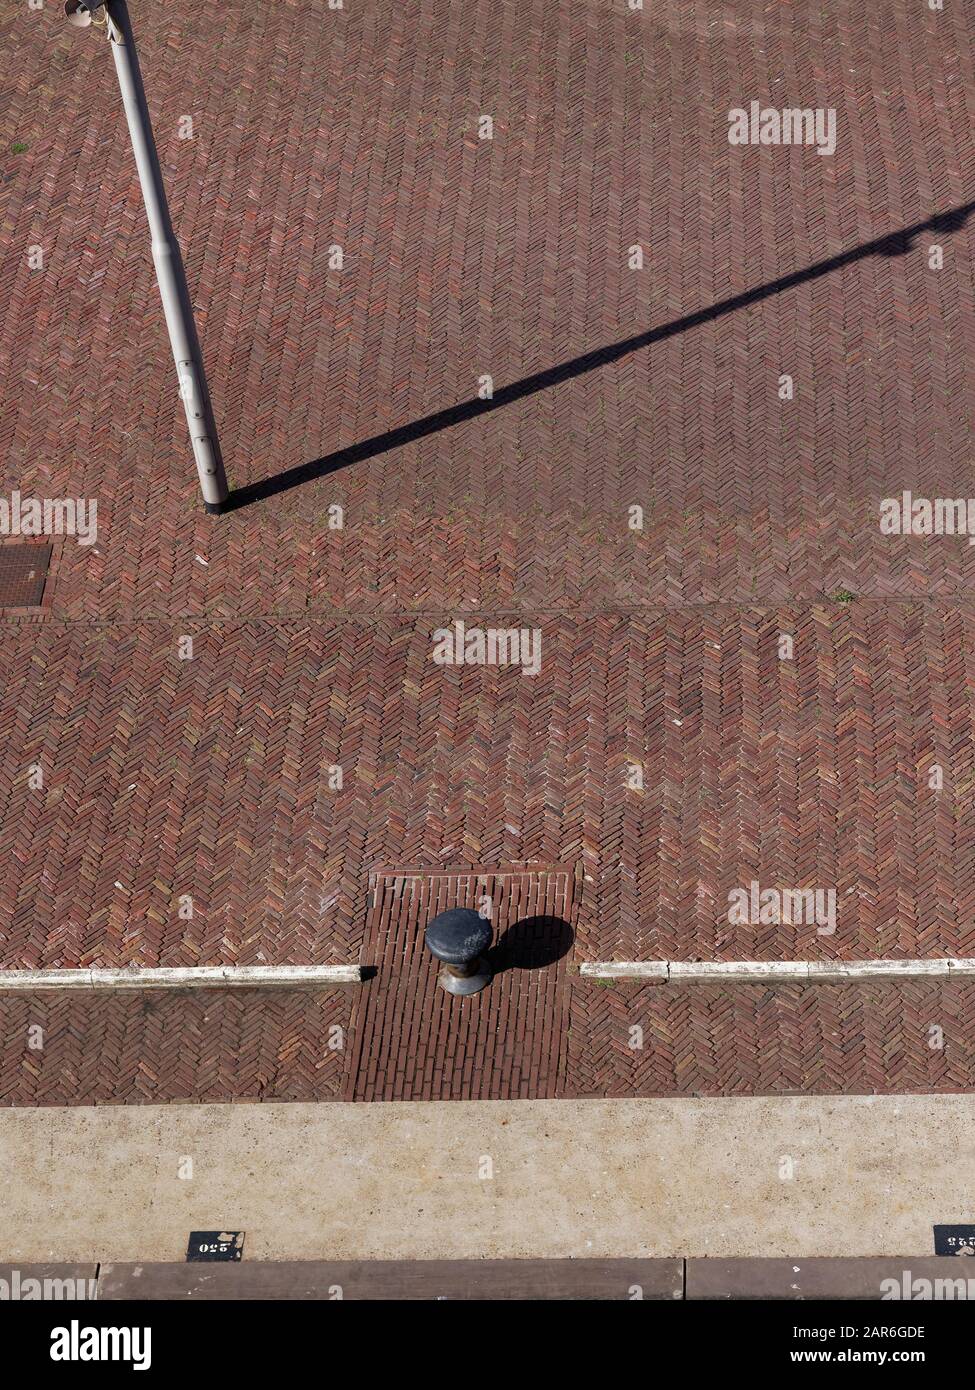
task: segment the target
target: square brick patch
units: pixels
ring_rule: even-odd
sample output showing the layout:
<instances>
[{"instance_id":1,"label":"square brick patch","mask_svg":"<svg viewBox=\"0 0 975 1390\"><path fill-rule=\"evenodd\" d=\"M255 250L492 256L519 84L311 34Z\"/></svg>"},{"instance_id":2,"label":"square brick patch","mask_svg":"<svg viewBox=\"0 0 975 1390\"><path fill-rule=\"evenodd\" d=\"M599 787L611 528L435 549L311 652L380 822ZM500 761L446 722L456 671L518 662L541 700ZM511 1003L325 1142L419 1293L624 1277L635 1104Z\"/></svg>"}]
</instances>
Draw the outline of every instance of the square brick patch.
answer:
<instances>
[{"instance_id":1,"label":"square brick patch","mask_svg":"<svg viewBox=\"0 0 975 1390\"><path fill-rule=\"evenodd\" d=\"M0 609L36 607L41 605L52 552L52 545L20 544L0 545Z\"/></svg>"},{"instance_id":2,"label":"square brick patch","mask_svg":"<svg viewBox=\"0 0 975 1390\"><path fill-rule=\"evenodd\" d=\"M404 870L377 873L362 963L376 968L376 975L361 991L352 1025L354 1044L347 1085L347 1100L496 1099L556 1096L564 1069L566 1028L566 967L571 947L572 870L565 868L511 868L456 871ZM454 906L481 909L488 897L494 936L489 955L495 974L491 984L478 995L458 999L437 986L439 964L424 947L424 929L433 916Z\"/></svg>"}]
</instances>

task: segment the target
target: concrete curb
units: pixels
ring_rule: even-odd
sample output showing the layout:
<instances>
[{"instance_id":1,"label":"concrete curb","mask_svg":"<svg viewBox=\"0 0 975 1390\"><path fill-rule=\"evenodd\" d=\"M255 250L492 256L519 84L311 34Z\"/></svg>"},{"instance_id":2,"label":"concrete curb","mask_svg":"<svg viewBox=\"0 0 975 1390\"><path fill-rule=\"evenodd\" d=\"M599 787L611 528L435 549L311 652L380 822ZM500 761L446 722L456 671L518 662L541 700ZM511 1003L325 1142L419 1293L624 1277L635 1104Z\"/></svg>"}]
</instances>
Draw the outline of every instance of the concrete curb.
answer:
<instances>
[{"instance_id":1,"label":"concrete curb","mask_svg":"<svg viewBox=\"0 0 975 1390\"><path fill-rule=\"evenodd\" d=\"M363 970L360 965L331 965L327 966L231 966L166 968L158 967L109 969L25 970L0 970L0 992L22 991L99 990L168 990L202 988L314 988L362 982Z\"/></svg>"},{"instance_id":2,"label":"concrete curb","mask_svg":"<svg viewBox=\"0 0 975 1390\"><path fill-rule=\"evenodd\" d=\"M679 984L726 982L789 983L807 983L928 977L975 976L975 958L945 958L932 960L814 961L734 961L678 962L660 961L638 962L588 962L580 964L579 975L584 978L652 981Z\"/></svg>"}]
</instances>

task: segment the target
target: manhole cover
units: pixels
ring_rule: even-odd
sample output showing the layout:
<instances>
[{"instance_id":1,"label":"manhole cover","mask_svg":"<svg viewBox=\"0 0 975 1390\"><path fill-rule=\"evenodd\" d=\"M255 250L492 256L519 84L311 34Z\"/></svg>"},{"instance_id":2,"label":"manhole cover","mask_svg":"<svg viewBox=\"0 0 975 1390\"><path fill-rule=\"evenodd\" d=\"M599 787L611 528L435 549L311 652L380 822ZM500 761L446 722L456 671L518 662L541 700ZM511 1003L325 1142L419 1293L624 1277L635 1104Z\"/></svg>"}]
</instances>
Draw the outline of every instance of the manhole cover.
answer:
<instances>
[{"instance_id":1,"label":"manhole cover","mask_svg":"<svg viewBox=\"0 0 975 1390\"><path fill-rule=\"evenodd\" d=\"M0 608L41 606L52 550L51 545L13 545L0 547Z\"/></svg>"}]
</instances>

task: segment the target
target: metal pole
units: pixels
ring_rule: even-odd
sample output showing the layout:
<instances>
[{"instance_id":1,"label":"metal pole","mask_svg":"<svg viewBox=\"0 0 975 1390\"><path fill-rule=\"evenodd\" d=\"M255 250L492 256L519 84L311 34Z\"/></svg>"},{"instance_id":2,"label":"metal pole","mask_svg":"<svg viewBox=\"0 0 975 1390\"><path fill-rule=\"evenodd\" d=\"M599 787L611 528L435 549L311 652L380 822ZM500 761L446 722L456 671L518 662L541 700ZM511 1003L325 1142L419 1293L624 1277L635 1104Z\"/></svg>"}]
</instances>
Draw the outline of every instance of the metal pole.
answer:
<instances>
[{"instance_id":1,"label":"metal pole","mask_svg":"<svg viewBox=\"0 0 975 1390\"><path fill-rule=\"evenodd\" d=\"M222 512L229 493L180 249L172 226L126 0L106 0L107 27L151 233L151 249L201 487L207 513Z\"/></svg>"}]
</instances>

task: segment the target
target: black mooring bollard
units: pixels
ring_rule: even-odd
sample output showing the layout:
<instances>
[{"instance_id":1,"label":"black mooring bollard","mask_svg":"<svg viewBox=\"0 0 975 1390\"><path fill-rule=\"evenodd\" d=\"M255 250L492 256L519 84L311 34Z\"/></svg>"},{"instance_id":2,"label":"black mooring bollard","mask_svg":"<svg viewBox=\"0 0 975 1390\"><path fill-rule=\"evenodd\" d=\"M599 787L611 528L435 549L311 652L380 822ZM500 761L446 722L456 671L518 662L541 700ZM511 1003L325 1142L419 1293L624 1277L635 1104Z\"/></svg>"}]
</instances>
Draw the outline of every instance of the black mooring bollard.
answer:
<instances>
[{"instance_id":1,"label":"black mooring bollard","mask_svg":"<svg viewBox=\"0 0 975 1390\"><path fill-rule=\"evenodd\" d=\"M490 983L492 971L484 955L491 941L492 931L490 924L475 911L463 908L454 908L437 915L426 928L425 943L432 954L445 964L438 978L439 986L449 993L462 996L477 993Z\"/></svg>"}]
</instances>

